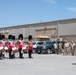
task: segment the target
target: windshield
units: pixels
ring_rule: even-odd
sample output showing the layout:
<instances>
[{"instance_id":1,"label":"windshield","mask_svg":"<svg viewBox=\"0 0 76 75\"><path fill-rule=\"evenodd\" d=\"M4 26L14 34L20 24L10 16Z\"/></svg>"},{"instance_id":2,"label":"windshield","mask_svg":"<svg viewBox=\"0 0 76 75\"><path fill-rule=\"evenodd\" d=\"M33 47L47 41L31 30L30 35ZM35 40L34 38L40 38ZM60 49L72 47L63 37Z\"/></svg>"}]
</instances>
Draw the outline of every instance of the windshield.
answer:
<instances>
[{"instance_id":1,"label":"windshield","mask_svg":"<svg viewBox=\"0 0 76 75\"><path fill-rule=\"evenodd\" d=\"M50 45L52 43L50 42L45 42L44 45Z\"/></svg>"},{"instance_id":2,"label":"windshield","mask_svg":"<svg viewBox=\"0 0 76 75\"><path fill-rule=\"evenodd\" d=\"M36 44L41 45L45 42L39 42Z\"/></svg>"},{"instance_id":3,"label":"windshield","mask_svg":"<svg viewBox=\"0 0 76 75\"><path fill-rule=\"evenodd\" d=\"M37 44L35 43L37 42L33 42L33 45Z\"/></svg>"}]
</instances>

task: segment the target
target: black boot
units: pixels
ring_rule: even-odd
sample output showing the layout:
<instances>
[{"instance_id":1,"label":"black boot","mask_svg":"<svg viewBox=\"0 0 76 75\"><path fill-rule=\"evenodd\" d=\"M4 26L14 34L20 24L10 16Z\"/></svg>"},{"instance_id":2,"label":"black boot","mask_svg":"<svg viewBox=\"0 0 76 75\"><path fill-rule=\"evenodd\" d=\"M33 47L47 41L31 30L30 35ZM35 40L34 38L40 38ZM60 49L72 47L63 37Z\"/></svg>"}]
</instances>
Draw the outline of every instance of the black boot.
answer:
<instances>
[{"instance_id":1,"label":"black boot","mask_svg":"<svg viewBox=\"0 0 76 75\"><path fill-rule=\"evenodd\" d=\"M21 53L20 58L24 58L23 55L23 53Z\"/></svg>"}]
</instances>

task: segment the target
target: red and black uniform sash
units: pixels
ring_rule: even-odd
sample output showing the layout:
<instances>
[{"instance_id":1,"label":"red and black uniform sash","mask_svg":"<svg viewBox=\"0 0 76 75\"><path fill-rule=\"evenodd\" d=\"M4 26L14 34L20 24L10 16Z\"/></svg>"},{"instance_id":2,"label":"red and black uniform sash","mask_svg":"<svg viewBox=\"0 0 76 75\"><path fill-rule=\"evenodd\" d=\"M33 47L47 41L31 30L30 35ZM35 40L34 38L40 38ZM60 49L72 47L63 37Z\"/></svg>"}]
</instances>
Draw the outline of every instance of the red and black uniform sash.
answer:
<instances>
[{"instance_id":1,"label":"red and black uniform sash","mask_svg":"<svg viewBox=\"0 0 76 75\"><path fill-rule=\"evenodd\" d=\"M18 40L17 42L17 46L19 49L23 49L22 48L24 44L22 40Z\"/></svg>"},{"instance_id":2,"label":"red and black uniform sash","mask_svg":"<svg viewBox=\"0 0 76 75\"><path fill-rule=\"evenodd\" d=\"M12 50L13 46L13 42L11 41L7 41L5 44L5 46L7 46L9 50Z\"/></svg>"},{"instance_id":3,"label":"red and black uniform sash","mask_svg":"<svg viewBox=\"0 0 76 75\"><path fill-rule=\"evenodd\" d=\"M29 50L33 50L33 47L32 42L28 41L28 48Z\"/></svg>"}]
</instances>

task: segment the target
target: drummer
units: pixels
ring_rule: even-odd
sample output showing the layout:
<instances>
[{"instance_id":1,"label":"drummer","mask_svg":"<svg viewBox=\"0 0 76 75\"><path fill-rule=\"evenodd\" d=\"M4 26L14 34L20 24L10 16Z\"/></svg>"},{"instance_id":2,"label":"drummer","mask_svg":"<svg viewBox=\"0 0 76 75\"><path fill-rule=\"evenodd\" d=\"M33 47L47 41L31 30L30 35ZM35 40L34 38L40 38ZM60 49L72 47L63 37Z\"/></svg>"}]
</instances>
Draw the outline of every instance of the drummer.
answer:
<instances>
[{"instance_id":1,"label":"drummer","mask_svg":"<svg viewBox=\"0 0 76 75\"><path fill-rule=\"evenodd\" d=\"M21 34L19 34L18 38L17 45L19 52L19 58L24 58L23 55L23 49L22 49L24 44L23 39L23 35Z\"/></svg>"},{"instance_id":2,"label":"drummer","mask_svg":"<svg viewBox=\"0 0 76 75\"><path fill-rule=\"evenodd\" d=\"M8 38L7 45L9 52L9 59L13 59L14 57L12 49L13 47L12 35L9 35Z\"/></svg>"},{"instance_id":3,"label":"drummer","mask_svg":"<svg viewBox=\"0 0 76 75\"><path fill-rule=\"evenodd\" d=\"M3 57L4 45L3 43L1 33L0 36L0 59L4 58Z\"/></svg>"}]
</instances>

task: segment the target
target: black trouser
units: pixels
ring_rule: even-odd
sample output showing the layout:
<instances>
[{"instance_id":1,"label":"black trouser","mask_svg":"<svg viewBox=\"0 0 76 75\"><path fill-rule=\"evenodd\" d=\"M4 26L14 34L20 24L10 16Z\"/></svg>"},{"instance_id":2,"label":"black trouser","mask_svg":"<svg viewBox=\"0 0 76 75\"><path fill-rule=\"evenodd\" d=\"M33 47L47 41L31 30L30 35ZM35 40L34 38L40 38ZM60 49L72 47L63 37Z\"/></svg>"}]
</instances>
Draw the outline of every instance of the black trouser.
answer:
<instances>
[{"instance_id":1,"label":"black trouser","mask_svg":"<svg viewBox=\"0 0 76 75\"><path fill-rule=\"evenodd\" d=\"M30 50L28 51L29 57L30 58L31 58L32 50Z\"/></svg>"},{"instance_id":2,"label":"black trouser","mask_svg":"<svg viewBox=\"0 0 76 75\"><path fill-rule=\"evenodd\" d=\"M1 59L3 55L1 51L0 55L0 59Z\"/></svg>"},{"instance_id":3,"label":"black trouser","mask_svg":"<svg viewBox=\"0 0 76 75\"><path fill-rule=\"evenodd\" d=\"M10 48L9 53L9 58L12 58L10 59L14 58L14 54L13 56L12 51Z\"/></svg>"},{"instance_id":4,"label":"black trouser","mask_svg":"<svg viewBox=\"0 0 76 75\"><path fill-rule=\"evenodd\" d=\"M19 49L19 58L23 58L23 53L21 53L21 49Z\"/></svg>"},{"instance_id":5,"label":"black trouser","mask_svg":"<svg viewBox=\"0 0 76 75\"><path fill-rule=\"evenodd\" d=\"M4 58L4 55L2 51L0 54L0 58Z\"/></svg>"}]
</instances>

